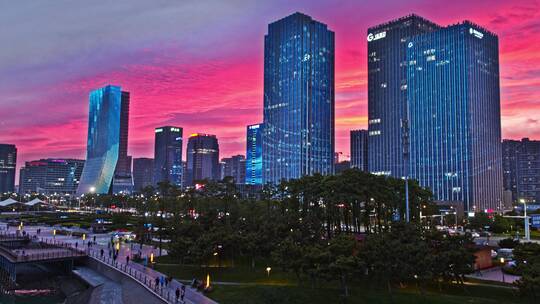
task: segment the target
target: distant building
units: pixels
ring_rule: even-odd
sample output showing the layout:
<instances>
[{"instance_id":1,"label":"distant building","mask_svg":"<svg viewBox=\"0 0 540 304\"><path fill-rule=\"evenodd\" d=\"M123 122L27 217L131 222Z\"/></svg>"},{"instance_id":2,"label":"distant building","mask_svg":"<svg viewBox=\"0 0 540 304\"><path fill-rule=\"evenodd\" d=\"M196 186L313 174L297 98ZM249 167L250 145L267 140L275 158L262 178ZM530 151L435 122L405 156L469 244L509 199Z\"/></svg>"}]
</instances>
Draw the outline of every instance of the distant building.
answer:
<instances>
[{"instance_id":1,"label":"distant building","mask_svg":"<svg viewBox=\"0 0 540 304\"><path fill-rule=\"evenodd\" d=\"M237 155L227 158L223 158L221 162L224 163L223 178L228 177L233 177L235 184L244 184L246 179L246 158L242 155Z\"/></svg>"},{"instance_id":2,"label":"distant building","mask_svg":"<svg viewBox=\"0 0 540 304\"><path fill-rule=\"evenodd\" d=\"M503 140L502 144L503 164L504 190L510 191L512 201L516 203L522 200L530 204L540 203L540 141L524 138L520 141L516 140Z\"/></svg>"},{"instance_id":3,"label":"distant building","mask_svg":"<svg viewBox=\"0 0 540 304\"><path fill-rule=\"evenodd\" d=\"M183 172L182 163L183 128L171 126L163 126L155 129L154 167L155 165L154 178L154 182L156 185L160 182L167 181L176 186L182 187Z\"/></svg>"},{"instance_id":4,"label":"distant building","mask_svg":"<svg viewBox=\"0 0 540 304\"><path fill-rule=\"evenodd\" d=\"M335 174L337 174L341 173L346 170L351 168L351 162L349 161L342 161L335 164Z\"/></svg>"},{"instance_id":5,"label":"distant building","mask_svg":"<svg viewBox=\"0 0 540 304\"><path fill-rule=\"evenodd\" d=\"M15 145L9 144L0 144L0 193L14 192L15 188L15 175L17 156L17 150Z\"/></svg>"},{"instance_id":6,"label":"distant building","mask_svg":"<svg viewBox=\"0 0 540 304\"><path fill-rule=\"evenodd\" d=\"M196 133L189 136L187 147L187 186L193 186L196 181L207 179L210 180L220 180L219 159L219 146L217 137L214 135Z\"/></svg>"},{"instance_id":7,"label":"distant building","mask_svg":"<svg viewBox=\"0 0 540 304\"><path fill-rule=\"evenodd\" d=\"M19 183L19 194L39 193L48 195L53 194L66 194L75 195L78 187L85 161L76 159L56 159L50 158L26 162L24 167L20 168Z\"/></svg>"},{"instance_id":8,"label":"distant building","mask_svg":"<svg viewBox=\"0 0 540 304\"><path fill-rule=\"evenodd\" d=\"M144 188L148 186L154 186L153 180L154 172L154 159L150 158L133 158L133 172L134 188L134 192L139 192Z\"/></svg>"},{"instance_id":9,"label":"distant building","mask_svg":"<svg viewBox=\"0 0 540 304\"><path fill-rule=\"evenodd\" d=\"M246 176L245 180L246 184L255 185L262 185L262 165L263 159L262 152L262 136L264 124L255 124L253 125L248 125L247 128L246 153L246 172Z\"/></svg>"},{"instance_id":10,"label":"distant building","mask_svg":"<svg viewBox=\"0 0 540 304\"><path fill-rule=\"evenodd\" d=\"M368 170L368 130L350 130L350 152L351 158L350 160L351 164L351 168L358 168L359 170L367 172Z\"/></svg>"},{"instance_id":11,"label":"distant building","mask_svg":"<svg viewBox=\"0 0 540 304\"><path fill-rule=\"evenodd\" d=\"M118 189L125 189L130 186L131 174L130 175L131 162L127 154L127 120L129 116L129 94L122 92L121 87L109 85L93 91L89 95L89 108L87 154L86 160L77 193L79 195L91 192L103 194L112 192L113 177L117 180L116 184Z\"/></svg>"},{"instance_id":12,"label":"distant building","mask_svg":"<svg viewBox=\"0 0 540 304\"><path fill-rule=\"evenodd\" d=\"M263 115L264 119L263 146L263 182L276 184L283 180L293 179L316 173L325 174L334 174L334 149L335 109L334 67L335 49L334 32L328 29L327 25L317 21L306 15L300 13L296 13L268 25L268 33L265 37L264 56L264 106Z\"/></svg>"}]
</instances>

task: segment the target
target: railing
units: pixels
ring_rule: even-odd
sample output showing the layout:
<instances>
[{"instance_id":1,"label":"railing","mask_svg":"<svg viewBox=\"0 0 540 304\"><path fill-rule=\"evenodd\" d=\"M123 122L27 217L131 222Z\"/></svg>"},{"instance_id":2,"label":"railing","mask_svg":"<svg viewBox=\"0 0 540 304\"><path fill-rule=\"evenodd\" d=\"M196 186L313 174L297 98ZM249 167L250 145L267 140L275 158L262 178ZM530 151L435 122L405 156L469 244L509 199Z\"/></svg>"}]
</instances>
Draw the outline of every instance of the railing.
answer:
<instances>
[{"instance_id":1,"label":"railing","mask_svg":"<svg viewBox=\"0 0 540 304\"><path fill-rule=\"evenodd\" d=\"M82 257L87 255L87 250L75 248L69 243L60 242L55 240L39 239L40 244L47 245L43 248L35 248L35 250L44 250L41 252L27 252L33 248L10 248L6 246L0 245L0 251L14 262L23 262L45 260L68 258ZM30 240L29 235L23 236L5 233L0 233L0 239L17 240L25 239Z\"/></svg>"},{"instance_id":2,"label":"railing","mask_svg":"<svg viewBox=\"0 0 540 304\"><path fill-rule=\"evenodd\" d=\"M155 278L131 267L127 264L123 264L118 262L111 258L106 256L95 250L90 250L88 254L91 257L103 263L112 267L129 276L148 288L150 290L156 295L164 301L168 303L176 303L175 296L174 292L170 290L166 287L161 286L158 281L157 285L155 279Z\"/></svg>"}]
</instances>

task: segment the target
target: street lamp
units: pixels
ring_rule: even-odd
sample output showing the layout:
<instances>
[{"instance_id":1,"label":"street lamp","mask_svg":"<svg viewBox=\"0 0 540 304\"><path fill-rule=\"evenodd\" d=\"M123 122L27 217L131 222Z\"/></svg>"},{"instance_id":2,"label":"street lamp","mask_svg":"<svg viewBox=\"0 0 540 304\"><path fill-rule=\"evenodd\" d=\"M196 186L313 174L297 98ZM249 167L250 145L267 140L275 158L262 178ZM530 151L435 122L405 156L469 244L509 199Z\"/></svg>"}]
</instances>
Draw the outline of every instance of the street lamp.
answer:
<instances>
[{"instance_id":1,"label":"street lamp","mask_svg":"<svg viewBox=\"0 0 540 304\"><path fill-rule=\"evenodd\" d=\"M271 267L267 267L266 270L268 278L269 277L271 269Z\"/></svg>"},{"instance_id":2,"label":"street lamp","mask_svg":"<svg viewBox=\"0 0 540 304\"><path fill-rule=\"evenodd\" d=\"M523 204L524 204L524 220L525 238L528 242L530 239L529 221L527 215L527 207L526 200L524 199L519 199L519 202Z\"/></svg>"},{"instance_id":3,"label":"street lamp","mask_svg":"<svg viewBox=\"0 0 540 304\"><path fill-rule=\"evenodd\" d=\"M504 270L505 260L503 256L502 258L501 256L500 261L502 265L501 267L502 279L503 283L505 283L505 277Z\"/></svg>"}]
</instances>

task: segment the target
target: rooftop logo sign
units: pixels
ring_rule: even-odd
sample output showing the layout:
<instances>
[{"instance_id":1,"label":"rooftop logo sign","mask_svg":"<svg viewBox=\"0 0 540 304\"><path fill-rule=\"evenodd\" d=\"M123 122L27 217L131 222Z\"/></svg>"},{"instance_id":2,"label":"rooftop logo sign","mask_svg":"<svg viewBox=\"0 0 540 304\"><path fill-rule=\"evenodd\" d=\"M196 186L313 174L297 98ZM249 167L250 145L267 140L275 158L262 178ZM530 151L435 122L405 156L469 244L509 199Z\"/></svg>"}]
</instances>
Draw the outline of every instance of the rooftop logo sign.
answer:
<instances>
[{"instance_id":1,"label":"rooftop logo sign","mask_svg":"<svg viewBox=\"0 0 540 304\"><path fill-rule=\"evenodd\" d=\"M469 28L469 33L480 39L482 39L484 35L483 33L479 31L472 28Z\"/></svg>"},{"instance_id":2,"label":"rooftop logo sign","mask_svg":"<svg viewBox=\"0 0 540 304\"><path fill-rule=\"evenodd\" d=\"M367 37L367 41L369 42L385 38L386 36L386 31L378 33L377 34L369 33Z\"/></svg>"}]
</instances>

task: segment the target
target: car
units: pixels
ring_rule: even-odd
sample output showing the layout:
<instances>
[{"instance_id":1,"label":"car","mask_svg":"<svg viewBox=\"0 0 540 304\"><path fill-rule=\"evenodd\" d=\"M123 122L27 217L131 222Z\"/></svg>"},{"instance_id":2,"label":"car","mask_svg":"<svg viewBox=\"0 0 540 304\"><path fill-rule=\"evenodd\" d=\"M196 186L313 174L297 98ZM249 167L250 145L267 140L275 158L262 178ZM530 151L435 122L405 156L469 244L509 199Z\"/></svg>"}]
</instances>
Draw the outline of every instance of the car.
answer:
<instances>
[{"instance_id":1,"label":"car","mask_svg":"<svg viewBox=\"0 0 540 304\"><path fill-rule=\"evenodd\" d=\"M473 238L477 238L480 237L480 234L476 232L472 232L471 235Z\"/></svg>"}]
</instances>

